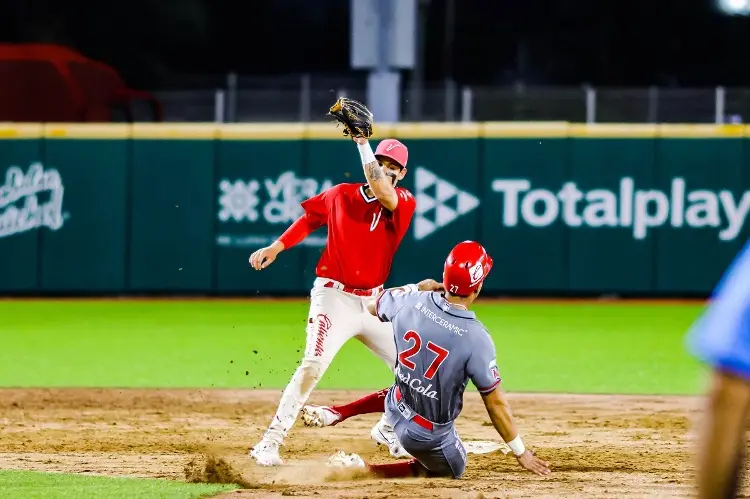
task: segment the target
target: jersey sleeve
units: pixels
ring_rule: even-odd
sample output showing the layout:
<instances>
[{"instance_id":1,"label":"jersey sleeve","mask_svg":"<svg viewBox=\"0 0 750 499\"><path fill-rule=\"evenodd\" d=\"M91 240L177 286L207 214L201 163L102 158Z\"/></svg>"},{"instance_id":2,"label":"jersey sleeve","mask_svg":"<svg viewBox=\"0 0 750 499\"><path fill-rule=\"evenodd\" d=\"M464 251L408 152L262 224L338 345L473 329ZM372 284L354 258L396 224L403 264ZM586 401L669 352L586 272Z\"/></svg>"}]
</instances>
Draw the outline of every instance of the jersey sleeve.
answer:
<instances>
[{"instance_id":1,"label":"jersey sleeve","mask_svg":"<svg viewBox=\"0 0 750 499\"><path fill-rule=\"evenodd\" d=\"M747 243L725 274L715 291L713 298L709 306L691 328L688 334L688 347L694 356L713 367L731 372L750 381L750 285L750 243Z\"/></svg>"},{"instance_id":2,"label":"jersey sleeve","mask_svg":"<svg viewBox=\"0 0 750 499\"><path fill-rule=\"evenodd\" d=\"M486 395L495 390L501 381L499 371L496 360L496 352L494 343L488 333L484 330L479 332L481 339L476 345L472 345L472 352L467 364L467 372L472 382L481 394Z\"/></svg>"},{"instance_id":3,"label":"jersey sleeve","mask_svg":"<svg viewBox=\"0 0 750 499\"><path fill-rule=\"evenodd\" d=\"M416 299L419 293L418 291L404 288L386 289L378 298L376 304L376 316L383 322L391 322L401 309Z\"/></svg>"},{"instance_id":4,"label":"jersey sleeve","mask_svg":"<svg viewBox=\"0 0 750 499\"><path fill-rule=\"evenodd\" d=\"M333 200L337 195L339 186L333 186L331 188L305 200L301 204L305 214L313 220L323 223L326 221L332 205Z\"/></svg>"},{"instance_id":5,"label":"jersey sleeve","mask_svg":"<svg viewBox=\"0 0 750 499\"><path fill-rule=\"evenodd\" d=\"M397 193L399 200L397 205L392 214L399 240L405 235L407 231L416 208L416 201L412 194L407 190L402 188L398 188Z\"/></svg>"}]
</instances>

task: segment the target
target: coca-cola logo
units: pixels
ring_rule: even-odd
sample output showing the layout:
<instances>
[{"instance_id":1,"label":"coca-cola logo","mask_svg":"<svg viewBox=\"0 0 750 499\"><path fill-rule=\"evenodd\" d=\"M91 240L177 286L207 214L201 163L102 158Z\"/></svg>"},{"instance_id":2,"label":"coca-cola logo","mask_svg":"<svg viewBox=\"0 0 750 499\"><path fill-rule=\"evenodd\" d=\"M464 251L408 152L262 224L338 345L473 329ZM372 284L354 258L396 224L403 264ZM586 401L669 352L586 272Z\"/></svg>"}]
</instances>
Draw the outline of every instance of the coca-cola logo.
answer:
<instances>
[{"instance_id":1,"label":"coca-cola logo","mask_svg":"<svg viewBox=\"0 0 750 499\"><path fill-rule=\"evenodd\" d=\"M46 227L51 230L59 230L63 225L65 216L62 211L64 187L59 171L53 168L45 169L41 163L37 162L30 165L26 173L19 166L11 166L6 171L4 184L0 185L0 238L30 231L42 227Z\"/></svg>"},{"instance_id":2,"label":"coca-cola logo","mask_svg":"<svg viewBox=\"0 0 750 499\"><path fill-rule=\"evenodd\" d=\"M416 393L437 401L438 399L437 391L433 387L431 383L425 385L423 381L416 377L412 377L409 372L403 372L400 365L397 365L395 373L401 382L409 386Z\"/></svg>"}]
</instances>

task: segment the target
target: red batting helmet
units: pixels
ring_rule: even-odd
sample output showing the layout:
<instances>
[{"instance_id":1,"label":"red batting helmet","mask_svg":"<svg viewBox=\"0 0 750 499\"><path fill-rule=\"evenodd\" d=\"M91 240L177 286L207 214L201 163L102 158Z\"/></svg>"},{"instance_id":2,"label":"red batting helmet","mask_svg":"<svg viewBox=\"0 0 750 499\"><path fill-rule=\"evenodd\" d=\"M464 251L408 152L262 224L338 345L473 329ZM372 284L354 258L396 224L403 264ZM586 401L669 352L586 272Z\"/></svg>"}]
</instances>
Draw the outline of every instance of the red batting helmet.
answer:
<instances>
[{"instance_id":1,"label":"red batting helmet","mask_svg":"<svg viewBox=\"0 0 750 499\"><path fill-rule=\"evenodd\" d=\"M456 245L452 250L445 261L443 277L443 285L451 295L468 296L476 289L489 273L493 265L492 259L481 244L473 241L465 241Z\"/></svg>"},{"instance_id":2,"label":"red batting helmet","mask_svg":"<svg viewBox=\"0 0 750 499\"><path fill-rule=\"evenodd\" d=\"M395 139L383 139L378 145L374 154L376 158L381 157L387 158L399 164L402 168L406 166L408 158L408 148L402 143Z\"/></svg>"}]
</instances>

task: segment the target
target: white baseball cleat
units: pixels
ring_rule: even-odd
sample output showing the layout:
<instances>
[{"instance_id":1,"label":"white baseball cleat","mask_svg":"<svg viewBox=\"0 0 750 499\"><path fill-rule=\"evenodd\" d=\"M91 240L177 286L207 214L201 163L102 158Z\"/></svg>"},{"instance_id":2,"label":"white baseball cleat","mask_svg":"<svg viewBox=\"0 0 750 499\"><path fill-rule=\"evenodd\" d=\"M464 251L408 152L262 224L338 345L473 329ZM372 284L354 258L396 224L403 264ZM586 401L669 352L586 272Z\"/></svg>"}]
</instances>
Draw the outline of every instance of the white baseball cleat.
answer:
<instances>
[{"instance_id":1,"label":"white baseball cleat","mask_svg":"<svg viewBox=\"0 0 750 499\"><path fill-rule=\"evenodd\" d=\"M371 437L378 443L387 446L392 457L399 458L410 458L412 457L400 444L393 428L387 421L385 414L383 415L377 424L371 429Z\"/></svg>"},{"instance_id":2,"label":"white baseball cleat","mask_svg":"<svg viewBox=\"0 0 750 499\"><path fill-rule=\"evenodd\" d=\"M361 457L354 453L348 454L343 451L339 451L328 458L327 466L335 468L367 468Z\"/></svg>"},{"instance_id":3,"label":"white baseball cleat","mask_svg":"<svg viewBox=\"0 0 750 499\"><path fill-rule=\"evenodd\" d=\"M283 462L279 454L279 444L273 441L264 439L250 450L250 457L254 459L259 465L266 466L279 466L283 464Z\"/></svg>"},{"instance_id":4,"label":"white baseball cleat","mask_svg":"<svg viewBox=\"0 0 750 499\"><path fill-rule=\"evenodd\" d=\"M323 427L337 424L340 420L340 414L329 407L325 406L317 406L309 405L303 407L301 411L301 417L305 426L312 427Z\"/></svg>"}]
</instances>

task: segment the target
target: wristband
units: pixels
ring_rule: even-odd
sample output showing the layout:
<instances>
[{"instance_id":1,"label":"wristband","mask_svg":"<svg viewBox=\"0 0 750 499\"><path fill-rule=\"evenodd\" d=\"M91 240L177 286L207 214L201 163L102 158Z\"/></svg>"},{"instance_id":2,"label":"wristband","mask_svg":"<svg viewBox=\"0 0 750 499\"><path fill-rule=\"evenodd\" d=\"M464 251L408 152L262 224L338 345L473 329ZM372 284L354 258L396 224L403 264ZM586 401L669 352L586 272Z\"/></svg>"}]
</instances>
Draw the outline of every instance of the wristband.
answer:
<instances>
[{"instance_id":1,"label":"wristband","mask_svg":"<svg viewBox=\"0 0 750 499\"><path fill-rule=\"evenodd\" d=\"M419 292L419 289L417 284L408 284L404 286L403 286L407 291L414 292Z\"/></svg>"},{"instance_id":2,"label":"wristband","mask_svg":"<svg viewBox=\"0 0 750 499\"><path fill-rule=\"evenodd\" d=\"M368 141L363 144L357 144L358 151L359 151L363 166L373 162L377 162L376 158Z\"/></svg>"},{"instance_id":3,"label":"wristband","mask_svg":"<svg viewBox=\"0 0 750 499\"><path fill-rule=\"evenodd\" d=\"M513 452L516 457L521 456L525 451L525 447L519 435L516 438L509 442L507 444Z\"/></svg>"}]
</instances>

